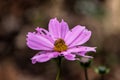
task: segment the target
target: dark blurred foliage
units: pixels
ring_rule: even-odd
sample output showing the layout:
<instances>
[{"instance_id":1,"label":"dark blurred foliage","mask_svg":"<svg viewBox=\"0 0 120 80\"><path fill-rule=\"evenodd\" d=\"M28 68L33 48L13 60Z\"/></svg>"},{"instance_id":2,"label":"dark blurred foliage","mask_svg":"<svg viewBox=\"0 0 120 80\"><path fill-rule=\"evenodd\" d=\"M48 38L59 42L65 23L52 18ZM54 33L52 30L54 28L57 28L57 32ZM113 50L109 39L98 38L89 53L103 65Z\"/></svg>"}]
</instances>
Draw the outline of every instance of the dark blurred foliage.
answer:
<instances>
[{"instance_id":1,"label":"dark blurred foliage","mask_svg":"<svg viewBox=\"0 0 120 80\"><path fill-rule=\"evenodd\" d=\"M99 65L104 65L110 68L110 73L105 76L105 80L119 80L120 78L119 76L120 72L119 68L120 58L119 60L120 53L119 44L120 46L119 28L120 24L119 23L120 20L119 15L119 0L110 0L112 1L106 0L0 0L0 80L55 80L55 78L57 71L57 66L55 62L51 60L45 63L42 63L32 64L30 59L34 55L39 51L34 51L30 49L26 46L26 34L31 31L35 31L33 30L38 26L43 27L47 29L47 24L48 26L49 19L56 17L60 20L63 18L69 24L70 28L78 24L84 25L89 29L91 30L93 35L92 36L90 40L84 45L95 46L97 47L97 53L91 53L94 57L91 68L90 67L88 71L90 80L99 80L99 75L94 72L93 68ZM84 77L83 70L79 63L64 60L62 64L62 80L84 80Z\"/></svg>"}]
</instances>

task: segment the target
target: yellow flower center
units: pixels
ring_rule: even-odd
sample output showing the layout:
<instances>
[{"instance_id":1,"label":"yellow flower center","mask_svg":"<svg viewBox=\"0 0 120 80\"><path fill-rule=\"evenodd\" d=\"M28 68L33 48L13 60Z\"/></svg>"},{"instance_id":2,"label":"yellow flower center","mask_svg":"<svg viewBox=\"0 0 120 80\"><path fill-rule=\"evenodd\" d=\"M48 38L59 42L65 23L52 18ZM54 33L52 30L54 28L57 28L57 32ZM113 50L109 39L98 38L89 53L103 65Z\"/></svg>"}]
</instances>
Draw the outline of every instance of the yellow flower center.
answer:
<instances>
[{"instance_id":1,"label":"yellow flower center","mask_svg":"<svg viewBox=\"0 0 120 80\"><path fill-rule=\"evenodd\" d=\"M54 48L55 51L61 52L67 50L68 47L67 46L64 41L65 40L59 39L57 39L54 44L55 47Z\"/></svg>"}]
</instances>

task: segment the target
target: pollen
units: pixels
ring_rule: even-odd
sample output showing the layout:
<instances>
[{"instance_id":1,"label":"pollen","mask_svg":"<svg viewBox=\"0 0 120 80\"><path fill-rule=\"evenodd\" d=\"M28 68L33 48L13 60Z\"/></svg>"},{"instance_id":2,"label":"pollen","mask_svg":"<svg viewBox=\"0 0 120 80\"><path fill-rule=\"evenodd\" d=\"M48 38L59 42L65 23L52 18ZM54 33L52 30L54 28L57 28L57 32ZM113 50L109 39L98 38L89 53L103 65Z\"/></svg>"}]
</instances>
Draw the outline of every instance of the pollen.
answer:
<instances>
[{"instance_id":1,"label":"pollen","mask_svg":"<svg viewBox=\"0 0 120 80\"><path fill-rule=\"evenodd\" d=\"M60 52L67 50L68 47L67 46L65 43L66 42L62 39L57 39L54 44L54 50Z\"/></svg>"}]
</instances>

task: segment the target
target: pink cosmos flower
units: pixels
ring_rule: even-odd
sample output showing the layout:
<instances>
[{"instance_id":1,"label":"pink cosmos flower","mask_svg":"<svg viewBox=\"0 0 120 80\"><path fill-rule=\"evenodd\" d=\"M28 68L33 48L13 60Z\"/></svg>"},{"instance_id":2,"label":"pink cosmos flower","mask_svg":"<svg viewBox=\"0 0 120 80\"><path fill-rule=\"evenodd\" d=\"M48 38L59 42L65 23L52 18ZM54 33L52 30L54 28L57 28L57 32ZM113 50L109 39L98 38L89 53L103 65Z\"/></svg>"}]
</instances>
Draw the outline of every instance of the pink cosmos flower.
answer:
<instances>
[{"instance_id":1,"label":"pink cosmos flower","mask_svg":"<svg viewBox=\"0 0 120 80\"><path fill-rule=\"evenodd\" d=\"M90 51L96 52L95 47L91 47L83 46L83 44L87 42L90 39L91 35L91 31L89 31L83 26L78 25L71 29L69 29L68 25L63 19L60 23L56 18L53 19L51 19L48 26L48 31L42 28L37 27L36 30L36 32L29 32L27 35L27 46L32 49L35 50L39 50L39 52L33 57L32 58L32 62L33 64L37 62L45 62L53 58L57 58L59 56L63 56L65 59L70 60L77 60L77 57L75 56L90 57L92 56L87 56L86 53Z\"/></svg>"}]
</instances>

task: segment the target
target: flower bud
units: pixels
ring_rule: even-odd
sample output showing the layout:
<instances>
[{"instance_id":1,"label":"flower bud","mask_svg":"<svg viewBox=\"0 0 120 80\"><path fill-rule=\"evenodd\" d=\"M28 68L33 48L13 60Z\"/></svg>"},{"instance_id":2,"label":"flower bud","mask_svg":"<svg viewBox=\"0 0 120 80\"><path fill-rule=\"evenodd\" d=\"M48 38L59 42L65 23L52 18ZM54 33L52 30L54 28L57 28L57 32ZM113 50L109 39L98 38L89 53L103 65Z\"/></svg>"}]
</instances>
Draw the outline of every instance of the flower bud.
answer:
<instances>
[{"instance_id":1,"label":"flower bud","mask_svg":"<svg viewBox=\"0 0 120 80\"><path fill-rule=\"evenodd\" d=\"M90 67L92 61L91 58L86 57L82 57L80 60L80 63L82 67L86 67L86 68Z\"/></svg>"},{"instance_id":2,"label":"flower bud","mask_svg":"<svg viewBox=\"0 0 120 80\"><path fill-rule=\"evenodd\" d=\"M102 75L105 74L109 73L110 69L104 66L100 66L97 68L95 68L95 72Z\"/></svg>"}]
</instances>

